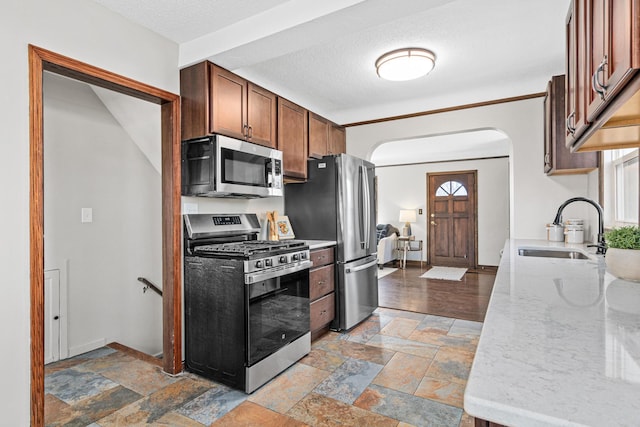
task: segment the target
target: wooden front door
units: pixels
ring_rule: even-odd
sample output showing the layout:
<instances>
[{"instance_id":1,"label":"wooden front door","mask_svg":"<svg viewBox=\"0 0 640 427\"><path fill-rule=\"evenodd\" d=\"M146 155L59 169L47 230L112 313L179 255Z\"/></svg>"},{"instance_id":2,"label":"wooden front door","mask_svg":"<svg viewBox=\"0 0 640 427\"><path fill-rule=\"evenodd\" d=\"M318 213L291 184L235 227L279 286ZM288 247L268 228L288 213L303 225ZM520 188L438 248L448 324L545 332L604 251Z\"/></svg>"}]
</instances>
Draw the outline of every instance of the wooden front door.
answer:
<instances>
[{"instance_id":1,"label":"wooden front door","mask_svg":"<svg viewBox=\"0 0 640 427\"><path fill-rule=\"evenodd\" d=\"M476 204L476 171L462 171L461 172L427 173L428 204L429 208L428 215L428 259L431 265L438 266L445 266L475 268L476 264L477 209Z\"/></svg>"}]
</instances>

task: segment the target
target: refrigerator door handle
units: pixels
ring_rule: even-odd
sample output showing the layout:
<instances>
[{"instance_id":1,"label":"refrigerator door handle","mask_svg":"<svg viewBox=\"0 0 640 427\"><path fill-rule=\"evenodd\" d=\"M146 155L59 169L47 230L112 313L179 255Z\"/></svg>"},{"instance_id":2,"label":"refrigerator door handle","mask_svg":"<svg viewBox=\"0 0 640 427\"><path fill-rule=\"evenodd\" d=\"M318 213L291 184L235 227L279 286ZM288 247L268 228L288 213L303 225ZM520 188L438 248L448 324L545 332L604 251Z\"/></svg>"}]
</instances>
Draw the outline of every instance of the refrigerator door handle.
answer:
<instances>
[{"instance_id":1,"label":"refrigerator door handle","mask_svg":"<svg viewBox=\"0 0 640 427\"><path fill-rule=\"evenodd\" d=\"M370 262L360 266L353 268L346 268L345 271L347 273L354 273L360 271L365 270L371 267L372 266L377 265L377 259L374 259L374 260Z\"/></svg>"},{"instance_id":2,"label":"refrigerator door handle","mask_svg":"<svg viewBox=\"0 0 640 427\"><path fill-rule=\"evenodd\" d=\"M368 173L366 165L362 165L362 179L363 197L364 219L364 227L363 246L366 250L370 248L369 241L371 216L370 205L370 199L369 184Z\"/></svg>"}]
</instances>

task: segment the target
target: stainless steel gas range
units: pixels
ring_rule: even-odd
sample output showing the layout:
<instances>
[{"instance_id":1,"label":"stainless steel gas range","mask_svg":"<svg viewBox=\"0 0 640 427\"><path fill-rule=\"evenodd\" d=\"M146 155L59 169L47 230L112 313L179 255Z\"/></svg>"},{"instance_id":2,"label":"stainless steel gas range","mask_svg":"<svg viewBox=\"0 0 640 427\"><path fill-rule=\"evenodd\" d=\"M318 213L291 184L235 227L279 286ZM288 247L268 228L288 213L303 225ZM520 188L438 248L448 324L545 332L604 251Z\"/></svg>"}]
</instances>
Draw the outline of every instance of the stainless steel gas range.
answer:
<instances>
[{"instance_id":1,"label":"stainless steel gas range","mask_svg":"<svg viewBox=\"0 0 640 427\"><path fill-rule=\"evenodd\" d=\"M185 232L184 284L185 288L185 365L187 370L250 393L310 352L309 284L309 250L303 241L256 241L260 226L256 214L184 214Z\"/></svg>"}]
</instances>

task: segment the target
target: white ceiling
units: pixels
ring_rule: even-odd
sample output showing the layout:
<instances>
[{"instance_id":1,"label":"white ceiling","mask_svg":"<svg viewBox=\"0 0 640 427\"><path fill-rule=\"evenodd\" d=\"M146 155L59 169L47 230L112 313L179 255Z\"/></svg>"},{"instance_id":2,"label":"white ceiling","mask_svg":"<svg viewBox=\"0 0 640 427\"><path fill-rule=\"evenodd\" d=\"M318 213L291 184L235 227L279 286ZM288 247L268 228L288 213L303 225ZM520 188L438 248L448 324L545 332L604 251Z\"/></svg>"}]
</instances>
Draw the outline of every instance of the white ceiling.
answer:
<instances>
[{"instance_id":1,"label":"white ceiling","mask_svg":"<svg viewBox=\"0 0 640 427\"><path fill-rule=\"evenodd\" d=\"M207 59L234 72L338 123L343 124L540 92L544 91L550 76L564 73L564 24L570 0L229 0L92 0L178 43L180 53L179 68ZM436 52L437 65L429 75L411 82L387 82L377 77L373 64L381 54L402 47L423 47Z\"/></svg>"}]
</instances>

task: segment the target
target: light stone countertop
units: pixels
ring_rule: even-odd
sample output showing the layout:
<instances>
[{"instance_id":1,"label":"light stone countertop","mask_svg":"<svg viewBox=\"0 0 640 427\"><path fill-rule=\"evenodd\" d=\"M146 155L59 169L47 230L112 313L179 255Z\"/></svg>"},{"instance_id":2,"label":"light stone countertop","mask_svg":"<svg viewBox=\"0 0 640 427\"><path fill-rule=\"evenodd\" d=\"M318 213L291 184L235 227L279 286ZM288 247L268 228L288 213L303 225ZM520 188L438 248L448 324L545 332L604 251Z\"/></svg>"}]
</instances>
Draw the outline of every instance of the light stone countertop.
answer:
<instances>
[{"instance_id":1,"label":"light stone countertop","mask_svg":"<svg viewBox=\"0 0 640 427\"><path fill-rule=\"evenodd\" d=\"M505 425L522 427L537 426L640 426L640 284L617 279L605 271L604 259L585 245L569 245L590 254L590 260L578 260L519 256L518 247L566 245L542 240L510 240L506 243L497 274L483 328L464 396L464 409L472 416Z\"/></svg>"}]
</instances>

